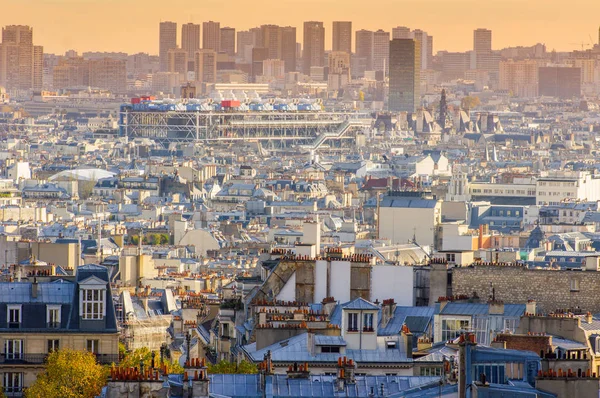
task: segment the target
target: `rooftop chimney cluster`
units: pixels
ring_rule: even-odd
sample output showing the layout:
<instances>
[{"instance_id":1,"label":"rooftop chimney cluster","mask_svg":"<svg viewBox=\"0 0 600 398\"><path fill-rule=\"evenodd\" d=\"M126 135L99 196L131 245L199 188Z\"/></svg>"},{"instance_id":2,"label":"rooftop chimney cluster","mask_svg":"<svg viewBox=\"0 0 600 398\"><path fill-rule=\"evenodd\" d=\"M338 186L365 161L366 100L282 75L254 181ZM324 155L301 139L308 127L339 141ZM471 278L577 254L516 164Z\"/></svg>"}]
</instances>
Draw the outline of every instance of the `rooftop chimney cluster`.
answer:
<instances>
[{"instance_id":1,"label":"rooftop chimney cluster","mask_svg":"<svg viewBox=\"0 0 600 398\"><path fill-rule=\"evenodd\" d=\"M562 378L597 378L597 374L591 371L591 369L587 369L587 371L583 371L579 368L576 372L571 369L564 371L559 367L558 371L552 370L543 371L541 370L538 371L538 378L547 378L551 379Z\"/></svg>"}]
</instances>

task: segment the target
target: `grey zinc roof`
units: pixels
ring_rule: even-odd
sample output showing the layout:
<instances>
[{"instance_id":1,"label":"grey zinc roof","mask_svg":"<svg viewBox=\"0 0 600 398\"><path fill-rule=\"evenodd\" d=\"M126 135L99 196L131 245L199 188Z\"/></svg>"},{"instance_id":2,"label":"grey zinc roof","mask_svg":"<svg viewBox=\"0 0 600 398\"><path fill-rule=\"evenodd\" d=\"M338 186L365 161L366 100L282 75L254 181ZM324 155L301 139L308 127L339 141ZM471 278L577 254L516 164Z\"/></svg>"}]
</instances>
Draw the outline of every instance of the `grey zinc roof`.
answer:
<instances>
[{"instance_id":1,"label":"grey zinc roof","mask_svg":"<svg viewBox=\"0 0 600 398\"><path fill-rule=\"evenodd\" d=\"M360 297L349 302L342 304L342 308L348 310L379 310L378 306Z\"/></svg>"},{"instance_id":2,"label":"grey zinc roof","mask_svg":"<svg viewBox=\"0 0 600 398\"><path fill-rule=\"evenodd\" d=\"M337 377L324 375L312 376L306 379L288 379L286 375L273 375L267 382L267 390L272 390L272 397L366 397L370 396L375 397L387 397L392 394L434 382L439 381L439 377L390 376L356 376L354 384L348 384L343 391L337 391L335 383ZM383 385L383 395L380 393Z\"/></svg>"},{"instance_id":3,"label":"grey zinc roof","mask_svg":"<svg viewBox=\"0 0 600 398\"><path fill-rule=\"evenodd\" d=\"M399 333L404 323L406 323L412 333L421 333L425 331L434 314L434 307L429 307L397 306L395 310L392 318L384 328L381 327L381 314L378 316L379 320L378 336L386 336L395 335Z\"/></svg>"},{"instance_id":4,"label":"grey zinc roof","mask_svg":"<svg viewBox=\"0 0 600 398\"><path fill-rule=\"evenodd\" d=\"M262 360L267 352L271 351L273 362L279 362L289 363L298 362L323 363L333 363L337 361L340 355L339 353L319 353L311 354L308 348L307 332L266 347L256 351L256 342L242 347L255 362ZM403 345L396 349L374 350L346 349L346 356L354 360L359 363L411 363L412 359L407 358Z\"/></svg>"},{"instance_id":5,"label":"grey zinc roof","mask_svg":"<svg viewBox=\"0 0 600 398\"><path fill-rule=\"evenodd\" d=\"M56 304L70 304L73 296L74 288L74 284L61 280L50 283L38 283L38 290L37 297L33 298L31 294L31 287L32 283L28 282L6 282L0 283L0 303L33 303Z\"/></svg>"},{"instance_id":6,"label":"grey zinc roof","mask_svg":"<svg viewBox=\"0 0 600 398\"><path fill-rule=\"evenodd\" d=\"M259 378L257 375L229 374L209 374L210 384L210 390L211 394L216 394L229 397L262 397L262 392L260 391Z\"/></svg>"},{"instance_id":7,"label":"grey zinc roof","mask_svg":"<svg viewBox=\"0 0 600 398\"><path fill-rule=\"evenodd\" d=\"M346 346L346 343L344 339L340 336L315 335L314 337L315 341L315 345L320 346Z\"/></svg>"},{"instance_id":8,"label":"grey zinc roof","mask_svg":"<svg viewBox=\"0 0 600 398\"><path fill-rule=\"evenodd\" d=\"M473 316L480 315L488 315L489 305L484 303L448 303L439 313L443 315L469 315ZM508 317L520 317L525 312L526 304L504 304L504 312L503 316Z\"/></svg>"},{"instance_id":9,"label":"grey zinc roof","mask_svg":"<svg viewBox=\"0 0 600 398\"><path fill-rule=\"evenodd\" d=\"M581 343L576 341L570 340L565 339L553 336L552 341L552 345L562 350L579 350L588 349L587 344Z\"/></svg>"}]
</instances>

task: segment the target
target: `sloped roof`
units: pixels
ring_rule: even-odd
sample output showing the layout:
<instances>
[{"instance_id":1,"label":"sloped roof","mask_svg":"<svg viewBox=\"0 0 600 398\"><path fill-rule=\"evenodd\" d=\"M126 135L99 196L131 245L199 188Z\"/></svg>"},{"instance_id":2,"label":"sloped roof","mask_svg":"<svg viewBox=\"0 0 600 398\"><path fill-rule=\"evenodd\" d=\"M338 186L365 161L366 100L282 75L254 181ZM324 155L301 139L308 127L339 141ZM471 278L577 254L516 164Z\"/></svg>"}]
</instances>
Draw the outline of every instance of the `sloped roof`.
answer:
<instances>
[{"instance_id":1,"label":"sloped roof","mask_svg":"<svg viewBox=\"0 0 600 398\"><path fill-rule=\"evenodd\" d=\"M342 304L342 308L348 310L379 310L378 306L360 297L357 298L349 302Z\"/></svg>"}]
</instances>

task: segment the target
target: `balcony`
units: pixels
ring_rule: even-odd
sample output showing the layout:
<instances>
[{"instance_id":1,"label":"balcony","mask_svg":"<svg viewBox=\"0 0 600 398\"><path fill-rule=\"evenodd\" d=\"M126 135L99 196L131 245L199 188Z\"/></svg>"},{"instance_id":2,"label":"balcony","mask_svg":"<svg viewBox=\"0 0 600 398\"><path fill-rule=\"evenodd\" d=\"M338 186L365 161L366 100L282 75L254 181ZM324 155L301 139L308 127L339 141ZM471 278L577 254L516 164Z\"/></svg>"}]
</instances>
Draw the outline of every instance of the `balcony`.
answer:
<instances>
[{"instance_id":1,"label":"balcony","mask_svg":"<svg viewBox=\"0 0 600 398\"><path fill-rule=\"evenodd\" d=\"M15 365L39 365L44 363L46 359L49 354L45 353L33 354L10 354L2 353L0 356L0 365L6 364ZM118 354L95 354L98 363L105 365L106 364L119 363L119 358Z\"/></svg>"},{"instance_id":2,"label":"balcony","mask_svg":"<svg viewBox=\"0 0 600 398\"><path fill-rule=\"evenodd\" d=\"M48 354L27 354L11 353L7 354L3 352L0 356L0 364L7 364L16 365L14 364L26 365L43 364L45 361Z\"/></svg>"}]
</instances>

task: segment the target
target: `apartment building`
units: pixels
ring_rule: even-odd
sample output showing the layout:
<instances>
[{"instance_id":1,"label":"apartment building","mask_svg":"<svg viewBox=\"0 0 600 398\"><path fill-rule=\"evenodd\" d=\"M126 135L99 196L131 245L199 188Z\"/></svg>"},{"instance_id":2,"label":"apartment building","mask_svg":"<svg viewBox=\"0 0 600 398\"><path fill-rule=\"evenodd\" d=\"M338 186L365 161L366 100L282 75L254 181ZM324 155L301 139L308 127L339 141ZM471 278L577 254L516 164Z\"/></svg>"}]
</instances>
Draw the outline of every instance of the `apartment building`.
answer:
<instances>
[{"instance_id":1,"label":"apartment building","mask_svg":"<svg viewBox=\"0 0 600 398\"><path fill-rule=\"evenodd\" d=\"M36 278L28 282L0 282L0 344L2 352L0 356L0 377L5 394L12 397L21 397L24 389L34 383L38 374L43 370L46 356L54 350L65 348L90 351L94 353L101 364L109 364L118 362L118 333L107 268L96 265L86 265L78 268L75 277L71 279L62 279L39 276L39 282Z\"/></svg>"}]
</instances>

